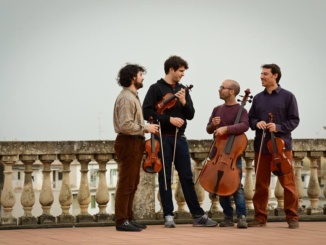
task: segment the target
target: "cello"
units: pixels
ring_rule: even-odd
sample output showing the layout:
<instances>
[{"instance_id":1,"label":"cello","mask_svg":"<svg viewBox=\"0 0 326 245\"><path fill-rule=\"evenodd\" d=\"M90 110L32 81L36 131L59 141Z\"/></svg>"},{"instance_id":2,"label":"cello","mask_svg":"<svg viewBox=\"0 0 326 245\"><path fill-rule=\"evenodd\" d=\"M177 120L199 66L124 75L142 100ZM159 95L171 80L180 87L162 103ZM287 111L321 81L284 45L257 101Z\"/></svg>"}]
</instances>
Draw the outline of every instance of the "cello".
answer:
<instances>
[{"instance_id":1,"label":"cello","mask_svg":"<svg viewBox=\"0 0 326 245\"><path fill-rule=\"evenodd\" d=\"M206 159L206 163L203 168L198 178L201 185L205 190L214 195L223 196L229 196L235 193L238 189L240 185L240 170L236 167L236 162L238 158L244 151L247 145L248 141L246 135L244 133L237 135L224 135L215 137L214 142L216 150L216 154L214 155L213 159ZM249 97L250 91L251 90L247 89L241 103L241 106L237 114L234 124L239 123L243 109Z\"/></svg>"},{"instance_id":2,"label":"cello","mask_svg":"<svg viewBox=\"0 0 326 245\"><path fill-rule=\"evenodd\" d=\"M146 156L143 161L142 167L145 172L148 173L157 173L161 171L162 167L162 163L158 155L160 148L160 144L158 140L154 138L154 134L152 132L151 134L151 138L145 141L145 146ZM151 116L149 119L150 124L154 123L153 122L153 118Z\"/></svg>"},{"instance_id":3,"label":"cello","mask_svg":"<svg viewBox=\"0 0 326 245\"><path fill-rule=\"evenodd\" d=\"M279 176L283 176L289 173L293 170L291 162L285 155L284 152L285 148L285 144L282 138L278 137L275 137L274 132L270 132L271 134L271 138L267 143L267 147L269 151L272 155L271 166L271 170L274 175ZM273 114L269 112L269 122L271 123L275 123L275 118Z\"/></svg>"}]
</instances>

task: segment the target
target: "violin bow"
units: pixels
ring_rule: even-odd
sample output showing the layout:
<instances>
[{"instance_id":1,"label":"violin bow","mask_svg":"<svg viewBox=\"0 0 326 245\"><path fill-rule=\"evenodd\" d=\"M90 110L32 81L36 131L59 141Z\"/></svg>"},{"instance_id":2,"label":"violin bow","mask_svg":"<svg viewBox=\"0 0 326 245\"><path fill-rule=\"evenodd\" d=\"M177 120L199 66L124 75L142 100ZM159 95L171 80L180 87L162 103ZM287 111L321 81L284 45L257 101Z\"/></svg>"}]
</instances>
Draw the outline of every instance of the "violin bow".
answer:
<instances>
[{"instance_id":1,"label":"violin bow","mask_svg":"<svg viewBox=\"0 0 326 245\"><path fill-rule=\"evenodd\" d=\"M257 176L259 166L260 160L262 149L263 141L265 137L266 131L265 133L265 129L264 128L261 141L259 153L257 162L256 173L255 173Z\"/></svg>"},{"instance_id":2,"label":"violin bow","mask_svg":"<svg viewBox=\"0 0 326 245\"><path fill-rule=\"evenodd\" d=\"M196 185L201 176L202 172L202 171L207 163L207 161L209 158L210 152L211 154L212 149L215 144L216 140L216 137L213 138L215 139L213 139L209 150L206 158L205 159L204 163L202 167L202 169L195 182L194 185Z\"/></svg>"},{"instance_id":3,"label":"violin bow","mask_svg":"<svg viewBox=\"0 0 326 245\"><path fill-rule=\"evenodd\" d=\"M179 129L177 126L176 128L175 136L174 147L173 159L172 164L172 173L171 180L172 178L171 184L175 183L174 182L174 172L175 168L174 164L175 160L176 146L177 140L177 136Z\"/></svg>"},{"instance_id":4,"label":"violin bow","mask_svg":"<svg viewBox=\"0 0 326 245\"><path fill-rule=\"evenodd\" d=\"M167 187L166 176L165 166L164 157L163 144L162 140L161 127L160 121L157 123L159 123L159 127L160 141L161 145L162 159L164 175L165 185L165 191L167 191Z\"/></svg>"}]
</instances>

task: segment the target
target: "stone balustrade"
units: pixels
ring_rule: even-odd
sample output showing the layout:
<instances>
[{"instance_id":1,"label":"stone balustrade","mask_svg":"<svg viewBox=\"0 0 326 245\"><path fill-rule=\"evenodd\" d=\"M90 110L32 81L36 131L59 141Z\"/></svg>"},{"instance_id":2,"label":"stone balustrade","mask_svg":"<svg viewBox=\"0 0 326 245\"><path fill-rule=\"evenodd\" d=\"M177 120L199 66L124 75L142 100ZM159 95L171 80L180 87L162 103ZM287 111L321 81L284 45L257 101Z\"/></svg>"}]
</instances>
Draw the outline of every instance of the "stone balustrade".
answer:
<instances>
[{"instance_id":1,"label":"stone balustrade","mask_svg":"<svg viewBox=\"0 0 326 245\"><path fill-rule=\"evenodd\" d=\"M0 142L0 174L1 206L0 229L32 227L67 226L94 226L113 225L114 213L107 213L110 197L106 174L108 162L114 160L115 155L113 145L114 141L78 141L56 142ZM294 156L293 161L297 187L299 195L299 206L300 220L326 220L326 165L325 161L326 145L326 139L295 139L293 145ZM136 218L144 223L151 224L163 223L162 216L162 210L156 211L156 205L160 200L157 190L156 175L148 174L141 170L141 179L135 199L134 208ZM255 178L253 163L254 156L253 141L249 140L248 145L243 155L243 167L244 177L242 181L244 188L248 213L248 217L253 215L253 206L252 202ZM208 140L188 140L190 152L194 167L194 178L197 179L212 142ZM268 220L284 220L283 201L283 189L277 180L275 186L270 192L271 201L267 208L270 214ZM187 208L181 187L176 176L176 181L173 185L175 202L175 214L176 222L184 223L191 222L191 217ZM223 215L219 206L218 197L214 197L205 192L198 181L195 186L200 204L208 203L207 214L217 220L222 219ZM91 195L88 174L91 160L98 164L98 182L96 188L95 200L98 207L98 214L89 214L88 209L91 202ZM73 162L80 164L80 182L75 199L79 206L79 214L72 214L71 209L74 199L71 181L71 169ZM54 166L60 165L62 176L62 183L57 201L53 194L53 187L51 183L51 173ZM21 191L20 200L16 200L15 190L13 184L13 169L18 166L24 170L24 181ZM36 166L42 169L42 184L38 201L35 197L32 174ZM55 201L60 203L61 215L55 216L50 212ZM37 201L41 205L42 211L38 216L34 216L33 209ZM13 215L13 206L22 208L23 215L17 218ZM303 170L309 177L308 185L304 187Z\"/></svg>"}]
</instances>

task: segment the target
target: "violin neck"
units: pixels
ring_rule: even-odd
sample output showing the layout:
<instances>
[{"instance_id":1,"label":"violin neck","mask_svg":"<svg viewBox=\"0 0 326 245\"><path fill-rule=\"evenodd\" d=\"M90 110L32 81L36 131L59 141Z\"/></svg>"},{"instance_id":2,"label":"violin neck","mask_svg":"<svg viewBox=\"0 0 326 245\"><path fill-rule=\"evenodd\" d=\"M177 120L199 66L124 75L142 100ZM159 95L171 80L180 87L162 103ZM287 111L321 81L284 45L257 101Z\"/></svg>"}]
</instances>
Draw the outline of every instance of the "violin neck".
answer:
<instances>
[{"instance_id":1,"label":"violin neck","mask_svg":"<svg viewBox=\"0 0 326 245\"><path fill-rule=\"evenodd\" d=\"M271 138L272 146L274 154L277 154L278 152L276 144L274 132L271 132Z\"/></svg>"},{"instance_id":2,"label":"violin neck","mask_svg":"<svg viewBox=\"0 0 326 245\"><path fill-rule=\"evenodd\" d=\"M151 152L154 153L155 153L155 141L154 134L151 134Z\"/></svg>"},{"instance_id":3,"label":"violin neck","mask_svg":"<svg viewBox=\"0 0 326 245\"><path fill-rule=\"evenodd\" d=\"M163 105L164 105L170 102L172 100L177 98L175 97L177 96L173 95L172 96L163 101Z\"/></svg>"}]
</instances>

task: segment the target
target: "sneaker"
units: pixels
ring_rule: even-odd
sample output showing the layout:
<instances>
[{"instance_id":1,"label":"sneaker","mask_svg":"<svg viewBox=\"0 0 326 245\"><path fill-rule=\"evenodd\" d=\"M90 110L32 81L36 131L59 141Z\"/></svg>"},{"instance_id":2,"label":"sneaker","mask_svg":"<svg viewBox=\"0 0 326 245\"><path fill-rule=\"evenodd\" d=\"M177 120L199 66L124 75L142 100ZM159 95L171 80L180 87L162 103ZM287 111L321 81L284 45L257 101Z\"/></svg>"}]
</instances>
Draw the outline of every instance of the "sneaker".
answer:
<instances>
[{"instance_id":1,"label":"sneaker","mask_svg":"<svg viewBox=\"0 0 326 245\"><path fill-rule=\"evenodd\" d=\"M208 217L205 213L204 215L203 215L199 217L194 219L193 224L194 227L213 227L217 226L217 222L209 218Z\"/></svg>"},{"instance_id":2,"label":"sneaker","mask_svg":"<svg viewBox=\"0 0 326 245\"><path fill-rule=\"evenodd\" d=\"M247 228L248 226L247 222L246 221L246 217L243 215L242 215L238 217L237 228Z\"/></svg>"},{"instance_id":3,"label":"sneaker","mask_svg":"<svg viewBox=\"0 0 326 245\"><path fill-rule=\"evenodd\" d=\"M221 227L229 227L234 226L233 217L226 217L228 216L224 217L224 220L218 225Z\"/></svg>"},{"instance_id":4,"label":"sneaker","mask_svg":"<svg viewBox=\"0 0 326 245\"><path fill-rule=\"evenodd\" d=\"M116 226L116 230L119 231L126 231L135 232L142 231L142 229L138 227L134 226L133 226L128 220L123 223L124 224L118 225Z\"/></svg>"},{"instance_id":5,"label":"sneaker","mask_svg":"<svg viewBox=\"0 0 326 245\"><path fill-rule=\"evenodd\" d=\"M266 226L266 223L261 223L259 220L255 219L253 220L248 222L248 227L259 227Z\"/></svg>"},{"instance_id":6,"label":"sneaker","mask_svg":"<svg viewBox=\"0 0 326 245\"><path fill-rule=\"evenodd\" d=\"M289 229L295 229L299 228L299 222L296 220L290 220L288 223Z\"/></svg>"},{"instance_id":7,"label":"sneaker","mask_svg":"<svg viewBox=\"0 0 326 245\"><path fill-rule=\"evenodd\" d=\"M174 221L174 216L168 215L166 216L165 217L165 227L168 228L175 228L176 226L175 222Z\"/></svg>"},{"instance_id":8,"label":"sneaker","mask_svg":"<svg viewBox=\"0 0 326 245\"><path fill-rule=\"evenodd\" d=\"M129 222L134 226L142 229L146 229L148 227L144 224L137 223L135 220L130 220Z\"/></svg>"}]
</instances>

